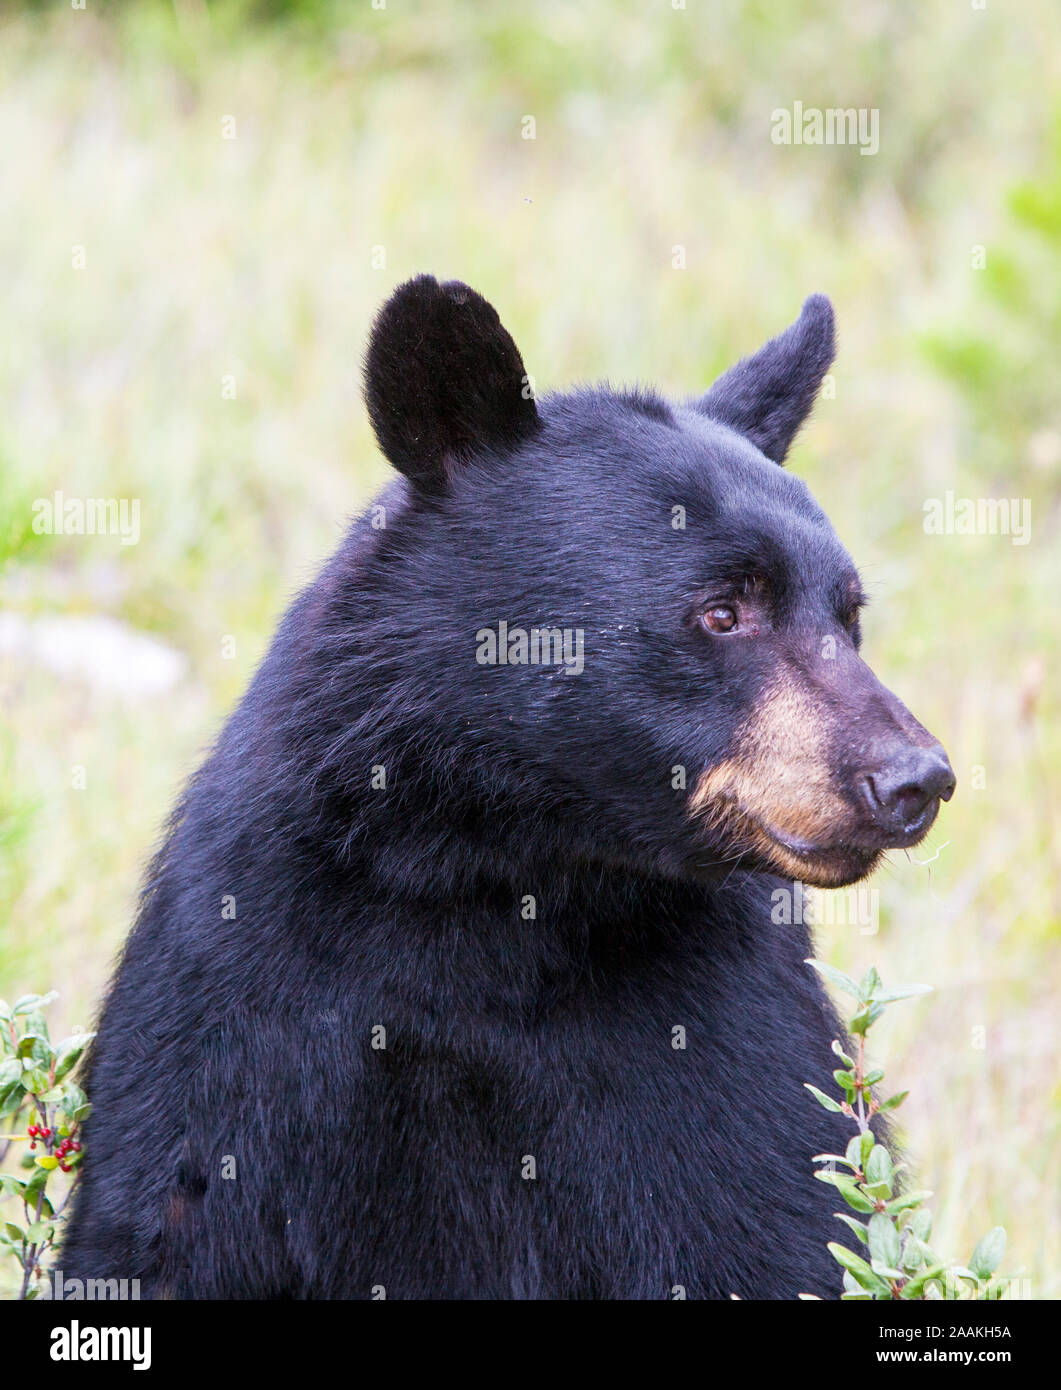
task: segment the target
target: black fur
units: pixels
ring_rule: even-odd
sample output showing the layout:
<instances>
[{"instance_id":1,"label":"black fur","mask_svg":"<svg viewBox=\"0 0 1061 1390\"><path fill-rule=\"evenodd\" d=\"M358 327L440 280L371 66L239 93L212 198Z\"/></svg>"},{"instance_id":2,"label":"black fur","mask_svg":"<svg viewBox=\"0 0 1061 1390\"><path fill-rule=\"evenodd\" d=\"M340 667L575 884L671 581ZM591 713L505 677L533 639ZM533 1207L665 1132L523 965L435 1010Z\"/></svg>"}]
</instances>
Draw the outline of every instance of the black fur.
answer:
<instances>
[{"instance_id":1,"label":"black fur","mask_svg":"<svg viewBox=\"0 0 1061 1390\"><path fill-rule=\"evenodd\" d=\"M741 432L772 461L782 464L795 435L809 411L835 354L834 316L829 300L823 295L813 295L804 302L800 319L754 354L726 372L697 405L703 413Z\"/></svg>"},{"instance_id":2,"label":"black fur","mask_svg":"<svg viewBox=\"0 0 1061 1390\"><path fill-rule=\"evenodd\" d=\"M467 286L457 281L441 284L424 274L403 285L384 306L376 319L366 359L366 398L369 415L381 448L391 463L425 493L435 493L445 486L449 470L477 452L510 449L532 432L537 422L536 407L520 355L492 305Z\"/></svg>"},{"instance_id":3,"label":"black fur","mask_svg":"<svg viewBox=\"0 0 1061 1390\"><path fill-rule=\"evenodd\" d=\"M771 894L786 884L695 828L671 776L677 764L694 776L720 758L764 685L758 658L711 653L687 616L710 576L764 563L782 576L790 625L835 626L835 588L851 564L805 485L709 416L745 431L772 458L782 458L831 352L831 313L812 299L796 327L725 377L696 410L598 389L525 401L519 355L490 307L468 290L422 278L402 288L380 315L368 356L368 402L381 447L407 477L384 493L385 529L361 519L315 583L295 601L251 687L177 808L104 1011L91 1057L84 1183L60 1261L66 1277L139 1276L145 1296L355 1298L383 1285L388 1297L587 1298L771 1298L836 1294L841 1274L824 1247L844 1235L833 1190L812 1179L811 1155L844 1147L852 1126L816 1106L802 1083L832 1088L830 1045L838 1024L812 970L807 929L771 922ZM476 633L501 621L584 629L585 670L476 663ZM687 529L673 529L674 505L686 508ZM372 1048L374 1026L386 1028L386 1049Z\"/></svg>"}]
</instances>

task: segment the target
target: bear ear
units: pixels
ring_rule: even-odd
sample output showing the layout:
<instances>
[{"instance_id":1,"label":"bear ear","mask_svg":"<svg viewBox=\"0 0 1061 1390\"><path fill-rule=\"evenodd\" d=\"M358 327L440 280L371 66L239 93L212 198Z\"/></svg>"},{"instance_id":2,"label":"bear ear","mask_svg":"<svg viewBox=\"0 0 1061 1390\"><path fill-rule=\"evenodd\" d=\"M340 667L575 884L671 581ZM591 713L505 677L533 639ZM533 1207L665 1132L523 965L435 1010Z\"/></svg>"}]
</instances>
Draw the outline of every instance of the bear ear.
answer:
<instances>
[{"instance_id":1,"label":"bear ear","mask_svg":"<svg viewBox=\"0 0 1061 1390\"><path fill-rule=\"evenodd\" d=\"M743 434L772 461L782 463L797 431L806 418L835 354L834 312L826 296L818 294L806 299L798 320L754 354L725 373L696 404L697 410Z\"/></svg>"},{"instance_id":2,"label":"bear ear","mask_svg":"<svg viewBox=\"0 0 1061 1390\"><path fill-rule=\"evenodd\" d=\"M424 274L401 285L379 311L372 331L365 362L365 396L370 419L383 454L425 495L443 492L453 471L466 459L483 452L511 449L537 427L538 415L519 352L491 304L467 286L457 281L441 283Z\"/></svg>"}]
</instances>

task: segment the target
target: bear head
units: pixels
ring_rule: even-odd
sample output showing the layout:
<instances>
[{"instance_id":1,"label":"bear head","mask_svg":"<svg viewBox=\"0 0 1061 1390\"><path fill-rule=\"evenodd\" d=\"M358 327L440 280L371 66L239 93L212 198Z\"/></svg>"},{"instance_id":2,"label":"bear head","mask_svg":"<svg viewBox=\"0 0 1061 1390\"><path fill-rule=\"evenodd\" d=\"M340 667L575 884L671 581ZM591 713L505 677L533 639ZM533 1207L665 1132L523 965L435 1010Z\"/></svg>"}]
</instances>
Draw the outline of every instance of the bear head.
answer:
<instances>
[{"instance_id":1,"label":"bear head","mask_svg":"<svg viewBox=\"0 0 1061 1390\"><path fill-rule=\"evenodd\" d=\"M693 399L671 403L651 391L587 387L537 398L517 348L492 307L466 285L421 276L398 288L377 317L366 356L366 403L381 449L408 482L376 592L386 592L393 641L405 644L400 676L429 706L433 742L450 747L449 775L459 780L462 755L476 763L479 784L520 785L517 814L552 818L569 832L572 853L683 878L707 878L739 866L835 887L864 877L888 848L914 846L926 835L955 781L944 750L862 660L859 613L866 600L857 570L805 483L781 466L834 358L834 312L825 296L811 296L794 324Z\"/></svg>"}]
</instances>

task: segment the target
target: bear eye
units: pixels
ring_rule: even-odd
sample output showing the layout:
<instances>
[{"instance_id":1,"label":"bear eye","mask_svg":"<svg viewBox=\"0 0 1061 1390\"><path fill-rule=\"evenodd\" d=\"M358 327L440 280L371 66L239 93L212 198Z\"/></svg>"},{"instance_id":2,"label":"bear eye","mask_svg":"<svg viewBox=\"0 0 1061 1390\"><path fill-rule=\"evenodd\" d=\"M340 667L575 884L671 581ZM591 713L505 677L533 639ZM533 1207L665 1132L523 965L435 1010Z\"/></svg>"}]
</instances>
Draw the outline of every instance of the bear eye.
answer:
<instances>
[{"instance_id":1,"label":"bear eye","mask_svg":"<svg viewBox=\"0 0 1061 1390\"><path fill-rule=\"evenodd\" d=\"M703 612L700 616L700 622L705 629L715 634L724 634L732 631L738 626L738 618L735 609L728 605L715 605Z\"/></svg>"},{"instance_id":2,"label":"bear eye","mask_svg":"<svg viewBox=\"0 0 1061 1390\"><path fill-rule=\"evenodd\" d=\"M858 626L861 612L866 602L861 596L856 596L850 602L843 615L842 621L846 631L853 632Z\"/></svg>"}]
</instances>

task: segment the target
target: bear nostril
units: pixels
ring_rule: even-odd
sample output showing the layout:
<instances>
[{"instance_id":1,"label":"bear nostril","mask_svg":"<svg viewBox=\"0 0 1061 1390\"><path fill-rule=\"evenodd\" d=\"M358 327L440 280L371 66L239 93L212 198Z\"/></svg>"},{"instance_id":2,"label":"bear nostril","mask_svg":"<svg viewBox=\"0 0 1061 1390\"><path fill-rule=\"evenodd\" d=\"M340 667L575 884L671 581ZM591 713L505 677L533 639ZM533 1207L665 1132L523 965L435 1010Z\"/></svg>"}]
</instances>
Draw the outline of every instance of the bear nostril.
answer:
<instances>
[{"instance_id":1,"label":"bear nostril","mask_svg":"<svg viewBox=\"0 0 1061 1390\"><path fill-rule=\"evenodd\" d=\"M908 784L899 788L894 794L891 800L891 807L897 820L904 826L909 825L917 820L931 800L936 799L927 793L922 785Z\"/></svg>"},{"instance_id":2,"label":"bear nostril","mask_svg":"<svg viewBox=\"0 0 1061 1390\"><path fill-rule=\"evenodd\" d=\"M945 753L940 745L927 749L908 746L886 765L864 776L860 784L861 794L875 820L891 828L906 829L915 825L930 804L938 799L949 800L955 785L954 775Z\"/></svg>"},{"instance_id":3,"label":"bear nostril","mask_svg":"<svg viewBox=\"0 0 1061 1390\"><path fill-rule=\"evenodd\" d=\"M859 790L863 799L872 813L876 813L883 808L872 774L867 774L859 781Z\"/></svg>"}]
</instances>

